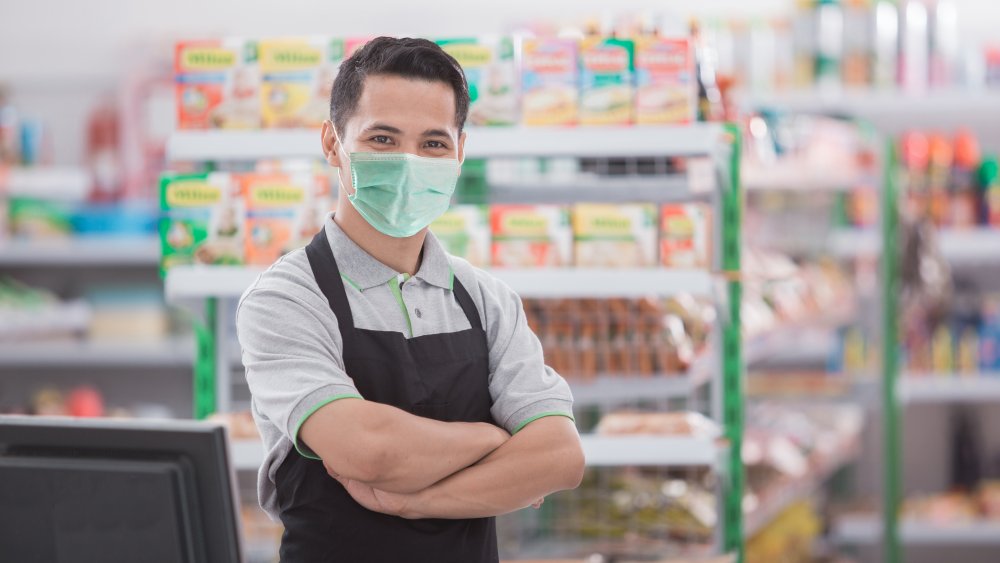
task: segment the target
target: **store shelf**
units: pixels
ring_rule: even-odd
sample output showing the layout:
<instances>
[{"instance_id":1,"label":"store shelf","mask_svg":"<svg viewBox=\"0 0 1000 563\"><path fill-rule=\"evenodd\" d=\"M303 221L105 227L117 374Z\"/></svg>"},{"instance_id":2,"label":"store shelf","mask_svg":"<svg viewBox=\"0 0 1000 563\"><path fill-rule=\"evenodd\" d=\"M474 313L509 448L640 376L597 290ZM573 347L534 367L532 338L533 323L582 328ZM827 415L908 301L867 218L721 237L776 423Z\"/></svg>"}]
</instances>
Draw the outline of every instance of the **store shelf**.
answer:
<instances>
[{"instance_id":1,"label":"store shelf","mask_svg":"<svg viewBox=\"0 0 1000 563\"><path fill-rule=\"evenodd\" d=\"M1000 263L1000 228L972 228L968 229L943 229L939 231L939 240L941 252L953 265L978 265L986 263ZM836 232L830 239L830 251L836 256L847 258L861 256L873 256L881 251L881 242L876 231L868 229L845 229Z\"/></svg>"},{"instance_id":2,"label":"store shelf","mask_svg":"<svg viewBox=\"0 0 1000 563\"><path fill-rule=\"evenodd\" d=\"M975 116L990 116L996 114L996 108L1000 106L1000 93L984 90L979 91L965 90L934 90L919 94L907 93L892 89L857 88L837 90L808 89L757 94L741 92L736 95L744 108L778 108L787 112L836 114L860 117L872 116L906 118L913 120L914 116L952 114L957 114L970 121Z\"/></svg>"},{"instance_id":3,"label":"store shelf","mask_svg":"<svg viewBox=\"0 0 1000 563\"><path fill-rule=\"evenodd\" d=\"M765 493L758 507L746 515L744 530L744 536L749 539L764 529L794 503L812 496L840 469L856 460L860 453L860 446L857 440L851 440L848 444L826 458L806 476L793 482L776 485L773 490Z\"/></svg>"},{"instance_id":4,"label":"store shelf","mask_svg":"<svg viewBox=\"0 0 1000 563\"><path fill-rule=\"evenodd\" d=\"M1000 521L945 524L937 524L903 519L900 524L900 540L906 545L1000 545ZM833 531L833 536L839 543L851 545L874 544L880 541L882 533L881 519L875 515L851 515L837 519Z\"/></svg>"},{"instance_id":5,"label":"store shelf","mask_svg":"<svg viewBox=\"0 0 1000 563\"><path fill-rule=\"evenodd\" d=\"M12 240L0 242L0 266L65 267L155 267L160 259L160 243L155 237L132 238L116 237L79 238L44 241Z\"/></svg>"},{"instance_id":6,"label":"store shelf","mask_svg":"<svg viewBox=\"0 0 1000 563\"><path fill-rule=\"evenodd\" d=\"M744 354L745 364L749 367L766 362L784 365L821 365L826 363L836 341L835 330L851 321L855 316L853 306L846 309L839 309L826 315L811 315L800 320L784 323L746 338L744 345Z\"/></svg>"},{"instance_id":7,"label":"store shelf","mask_svg":"<svg viewBox=\"0 0 1000 563\"><path fill-rule=\"evenodd\" d=\"M903 374L899 380L897 392L900 402L914 404L956 402L970 402L981 403L1000 402L1000 373L984 373L973 375L949 374Z\"/></svg>"},{"instance_id":8,"label":"store shelf","mask_svg":"<svg viewBox=\"0 0 1000 563\"><path fill-rule=\"evenodd\" d=\"M693 381L687 374L673 374L675 375L619 376L602 376L590 381L568 380L573 394L574 406L578 407L603 405L611 406L642 401L650 401L685 398L689 397L693 389Z\"/></svg>"},{"instance_id":9,"label":"store shelf","mask_svg":"<svg viewBox=\"0 0 1000 563\"><path fill-rule=\"evenodd\" d=\"M588 467L629 466L655 466L659 467L678 466L715 466L721 455L719 443L711 439L691 437L675 437L647 435L610 436L582 435L581 439Z\"/></svg>"},{"instance_id":10,"label":"store shelf","mask_svg":"<svg viewBox=\"0 0 1000 563\"><path fill-rule=\"evenodd\" d=\"M608 436L582 435L581 440L588 467L650 466L664 467L675 466L715 466L720 454L720 447L714 440L688 437L670 437L646 435L624 436ZM256 470L262 462L264 454L262 443L256 440L234 440L231 445L231 450L234 467L238 470Z\"/></svg>"},{"instance_id":11,"label":"store shelf","mask_svg":"<svg viewBox=\"0 0 1000 563\"><path fill-rule=\"evenodd\" d=\"M698 124L689 126L525 128L521 127L469 128L465 149L465 158L562 156L571 157L619 157L704 155L713 153L720 144L721 127L711 124ZM168 160L175 161L226 160L255 160L265 158L322 158L319 130L303 129L299 130L223 130L177 131L170 136L166 148Z\"/></svg>"},{"instance_id":12,"label":"store shelf","mask_svg":"<svg viewBox=\"0 0 1000 563\"><path fill-rule=\"evenodd\" d=\"M518 269L498 269L489 270L496 277L507 284L523 298L595 298L667 296L685 293L708 295L712 289L712 277L708 271L658 268L626 268L616 269L582 268Z\"/></svg>"},{"instance_id":13,"label":"store shelf","mask_svg":"<svg viewBox=\"0 0 1000 563\"><path fill-rule=\"evenodd\" d=\"M711 274L704 270L680 270L658 268L630 269L559 268L541 269L493 269L491 273L514 289L522 298L627 297L642 297L652 295L667 296L682 293L709 294L712 287ZM223 266L179 266L167 272L165 287L166 298L171 301L212 297L239 297L254 281L263 270L258 268Z\"/></svg>"},{"instance_id":14,"label":"store shelf","mask_svg":"<svg viewBox=\"0 0 1000 563\"><path fill-rule=\"evenodd\" d=\"M172 338L161 342L61 340L46 342L12 342L0 344L0 367L54 367L71 368L94 367L190 367L195 356L194 341L189 338Z\"/></svg>"},{"instance_id":15,"label":"store shelf","mask_svg":"<svg viewBox=\"0 0 1000 563\"><path fill-rule=\"evenodd\" d=\"M17 167L8 169L0 168L0 191L12 196L35 197L68 201L79 201L85 199L91 187L91 176L85 169L74 167Z\"/></svg>"},{"instance_id":16,"label":"store shelf","mask_svg":"<svg viewBox=\"0 0 1000 563\"><path fill-rule=\"evenodd\" d=\"M620 203L624 201L635 201L649 203L687 202L708 196L710 192L691 193L687 177L680 175L654 177L612 176L597 178L590 178L570 183L531 183L517 184L493 183L489 185L488 195L490 203L509 204L573 203L584 201L595 203Z\"/></svg>"}]
</instances>

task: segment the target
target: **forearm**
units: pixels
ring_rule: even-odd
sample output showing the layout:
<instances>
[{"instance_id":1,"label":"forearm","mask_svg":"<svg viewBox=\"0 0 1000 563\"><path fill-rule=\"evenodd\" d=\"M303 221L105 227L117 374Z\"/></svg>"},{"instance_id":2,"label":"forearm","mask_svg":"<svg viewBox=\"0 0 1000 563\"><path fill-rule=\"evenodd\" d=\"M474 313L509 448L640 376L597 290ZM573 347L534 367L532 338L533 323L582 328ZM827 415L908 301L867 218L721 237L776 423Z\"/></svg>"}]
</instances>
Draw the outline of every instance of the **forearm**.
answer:
<instances>
[{"instance_id":1,"label":"forearm","mask_svg":"<svg viewBox=\"0 0 1000 563\"><path fill-rule=\"evenodd\" d=\"M313 421L313 417L324 414L321 409L306 421L312 434L306 435L304 424L303 437L322 459L331 473L359 481L381 490L400 493L410 493L422 490L475 463L501 445L507 439L506 432L492 425L481 423L447 423L416 416L396 408L378 403L355 400L348 413L339 412L340 419L346 414L354 419L354 426L339 436L334 444L328 436L339 427L337 419ZM321 436L315 435L328 428Z\"/></svg>"},{"instance_id":2,"label":"forearm","mask_svg":"<svg viewBox=\"0 0 1000 563\"><path fill-rule=\"evenodd\" d=\"M563 417L548 417L534 422L478 463L416 494L407 506L403 516L409 518L473 518L495 516L530 506L540 498L555 492L576 487L582 478L584 459L575 427L570 419Z\"/></svg>"}]
</instances>

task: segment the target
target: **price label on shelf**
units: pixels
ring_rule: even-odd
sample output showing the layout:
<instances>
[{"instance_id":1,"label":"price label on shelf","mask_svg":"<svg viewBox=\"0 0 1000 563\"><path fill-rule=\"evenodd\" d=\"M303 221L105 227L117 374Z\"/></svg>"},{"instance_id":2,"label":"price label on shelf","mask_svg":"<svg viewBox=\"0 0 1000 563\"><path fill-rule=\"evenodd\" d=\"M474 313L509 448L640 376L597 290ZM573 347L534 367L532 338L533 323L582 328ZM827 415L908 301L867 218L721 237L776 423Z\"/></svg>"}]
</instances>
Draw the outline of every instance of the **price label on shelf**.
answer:
<instances>
[{"instance_id":1,"label":"price label on shelf","mask_svg":"<svg viewBox=\"0 0 1000 563\"><path fill-rule=\"evenodd\" d=\"M715 185L714 168L712 159L708 157L699 157L695 158L689 158L687 164L687 171L688 183L691 193L699 194L711 192Z\"/></svg>"}]
</instances>

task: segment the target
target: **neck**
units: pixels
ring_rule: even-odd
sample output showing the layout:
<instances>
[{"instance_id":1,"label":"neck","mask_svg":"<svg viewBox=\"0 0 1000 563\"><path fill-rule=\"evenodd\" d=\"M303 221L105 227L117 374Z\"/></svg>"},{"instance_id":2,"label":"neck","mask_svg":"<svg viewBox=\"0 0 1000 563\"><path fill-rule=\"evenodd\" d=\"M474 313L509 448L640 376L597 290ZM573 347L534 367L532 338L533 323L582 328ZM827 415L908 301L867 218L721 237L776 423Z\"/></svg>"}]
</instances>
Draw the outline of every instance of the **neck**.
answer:
<instances>
[{"instance_id":1,"label":"neck","mask_svg":"<svg viewBox=\"0 0 1000 563\"><path fill-rule=\"evenodd\" d=\"M413 236L405 238L398 238L385 235L374 228L354 209L352 204L342 199L338 206L334 219L347 236L355 243L378 261L400 273L415 275L419 268L422 248L426 234L426 228Z\"/></svg>"}]
</instances>

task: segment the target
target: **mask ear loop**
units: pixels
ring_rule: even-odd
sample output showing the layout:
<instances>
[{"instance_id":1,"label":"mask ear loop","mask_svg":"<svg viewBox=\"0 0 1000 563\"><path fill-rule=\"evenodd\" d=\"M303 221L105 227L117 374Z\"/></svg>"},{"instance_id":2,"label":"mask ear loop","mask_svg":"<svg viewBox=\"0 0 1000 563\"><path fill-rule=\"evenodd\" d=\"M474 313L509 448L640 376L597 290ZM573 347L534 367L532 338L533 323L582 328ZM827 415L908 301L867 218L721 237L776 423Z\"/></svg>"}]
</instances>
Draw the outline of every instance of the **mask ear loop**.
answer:
<instances>
[{"instance_id":1,"label":"mask ear loop","mask_svg":"<svg viewBox=\"0 0 1000 563\"><path fill-rule=\"evenodd\" d=\"M331 120L327 120L333 133L335 140L335 150L342 149L343 145L339 137L339 134L335 125ZM342 170L346 167L342 165L336 168L338 169L339 189L345 189L346 184L341 174ZM357 190L353 186L353 175L351 175L351 183L352 189ZM341 157L342 164L345 160L349 160L351 159ZM347 195L350 199L354 194L347 193ZM343 151L343 156L347 155L346 150ZM349 169L349 174L353 174Z\"/></svg>"}]
</instances>

